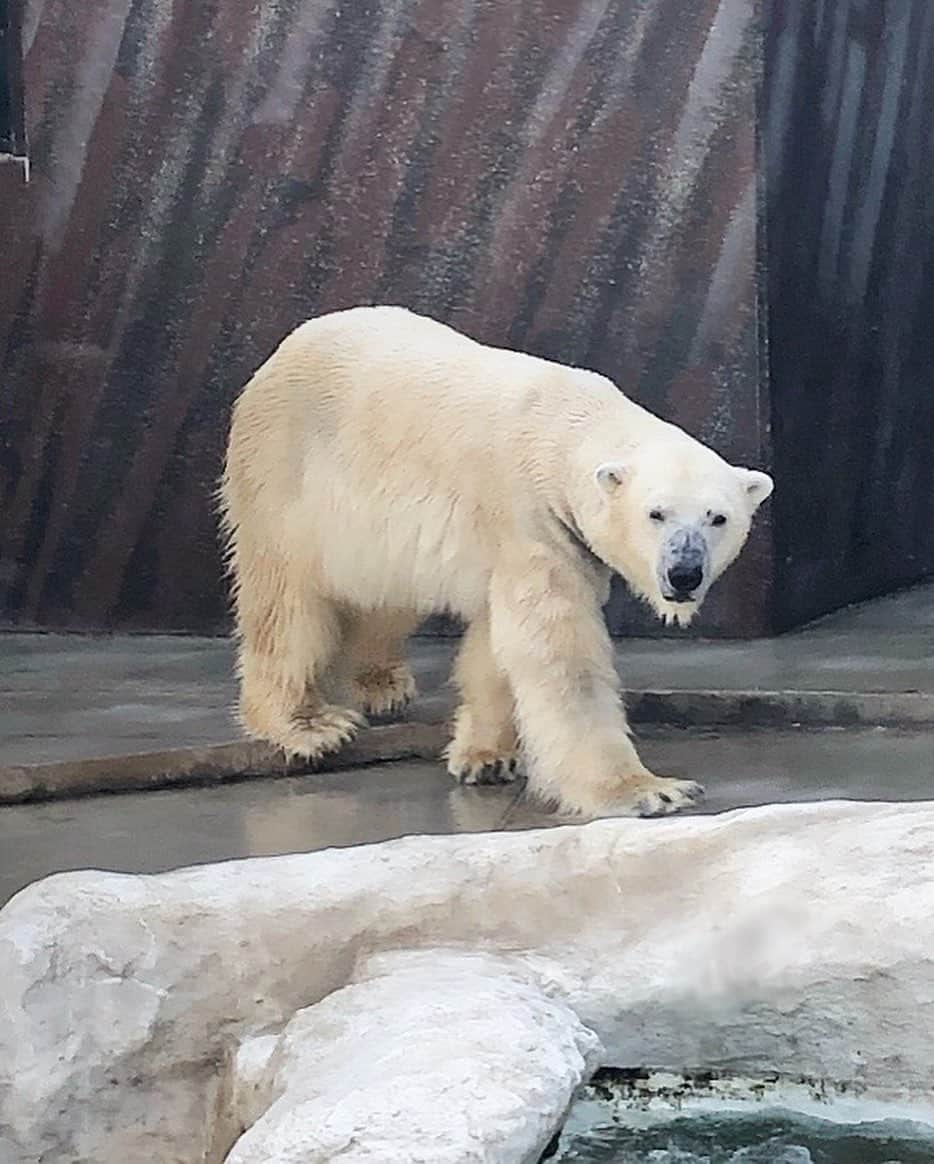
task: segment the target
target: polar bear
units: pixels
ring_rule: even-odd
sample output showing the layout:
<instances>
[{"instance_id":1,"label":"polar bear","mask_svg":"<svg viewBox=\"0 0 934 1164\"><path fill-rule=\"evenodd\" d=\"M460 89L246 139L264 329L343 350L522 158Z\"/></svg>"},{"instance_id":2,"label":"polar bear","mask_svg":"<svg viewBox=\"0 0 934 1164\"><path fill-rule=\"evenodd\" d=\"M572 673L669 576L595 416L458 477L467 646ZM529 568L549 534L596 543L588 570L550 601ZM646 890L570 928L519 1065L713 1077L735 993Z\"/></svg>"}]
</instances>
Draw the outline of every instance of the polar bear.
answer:
<instances>
[{"instance_id":1,"label":"polar bear","mask_svg":"<svg viewBox=\"0 0 934 1164\"><path fill-rule=\"evenodd\" d=\"M311 319L292 332L253 377L235 404L220 498L234 598L243 727L292 756L313 759L348 742L363 723L361 712L383 713L403 706L415 694L414 678L402 658L405 638L431 612L452 612L467 623L454 670L461 698L445 760L452 775L466 783L506 781L525 768L530 793L581 816L667 814L693 802L703 790L693 781L656 776L642 764L630 736L603 611L613 570L665 620L689 623L712 584L743 548L755 510L773 489L766 473L732 466L704 445L640 407L600 374L481 344L446 326L396 306L356 307Z\"/></svg>"}]
</instances>

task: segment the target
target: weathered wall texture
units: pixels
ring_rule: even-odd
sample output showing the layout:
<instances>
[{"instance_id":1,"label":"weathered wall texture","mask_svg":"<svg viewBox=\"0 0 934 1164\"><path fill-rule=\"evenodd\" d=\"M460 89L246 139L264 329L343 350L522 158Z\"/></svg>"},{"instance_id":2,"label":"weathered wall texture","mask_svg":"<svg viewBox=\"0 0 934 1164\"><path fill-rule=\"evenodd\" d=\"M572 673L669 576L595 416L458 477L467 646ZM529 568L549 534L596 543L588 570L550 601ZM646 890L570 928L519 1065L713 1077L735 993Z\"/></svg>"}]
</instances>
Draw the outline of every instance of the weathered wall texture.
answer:
<instances>
[{"instance_id":1,"label":"weathered wall texture","mask_svg":"<svg viewBox=\"0 0 934 1164\"><path fill-rule=\"evenodd\" d=\"M833 608L934 574L934 118L934 7L929 0L897 0L883 4L865 0L775 0L766 47L765 164L768 192L767 238L771 392L776 490L772 505L776 536L775 623L791 626Z\"/></svg>"},{"instance_id":2,"label":"weathered wall texture","mask_svg":"<svg viewBox=\"0 0 934 1164\"><path fill-rule=\"evenodd\" d=\"M16 0L0 0L0 164L9 164L13 156L23 156L25 148L21 44L21 9Z\"/></svg>"},{"instance_id":3,"label":"weathered wall texture","mask_svg":"<svg viewBox=\"0 0 934 1164\"><path fill-rule=\"evenodd\" d=\"M478 337L600 369L654 408L737 459L762 464L765 439L757 389L755 96L759 43L754 0L283 0L251 5L189 0L27 0L24 23L26 89L34 180L27 190L2 188L0 312L0 619L54 627L219 628L227 621L211 505L232 397L284 334L310 314L361 302L393 301L432 313ZM755 543L709 605L707 629L752 632L764 627L770 535L763 519ZM614 625L635 625L630 607L616 603Z\"/></svg>"}]
</instances>

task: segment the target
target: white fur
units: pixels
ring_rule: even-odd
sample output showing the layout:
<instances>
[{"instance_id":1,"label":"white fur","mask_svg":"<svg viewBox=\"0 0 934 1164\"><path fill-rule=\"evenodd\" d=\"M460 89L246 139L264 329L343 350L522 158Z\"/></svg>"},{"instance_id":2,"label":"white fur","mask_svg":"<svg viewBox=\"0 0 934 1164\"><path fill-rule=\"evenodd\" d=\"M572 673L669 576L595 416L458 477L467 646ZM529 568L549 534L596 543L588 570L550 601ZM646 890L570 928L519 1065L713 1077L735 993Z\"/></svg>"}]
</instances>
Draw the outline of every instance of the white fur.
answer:
<instances>
[{"instance_id":1,"label":"white fur","mask_svg":"<svg viewBox=\"0 0 934 1164\"><path fill-rule=\"evenodd\" d=\"M629 737L601 608L612 567L663 617L688 622L697 605L667 602L658 583L671 530L691 530L709 559L711 572L697 598L740 551L756 506L772 489L767 475L733 468L704 446L627 399L610 381L594 373L479 344L445 326L394 307L373 307L324 315L297 328L253 377L235 406L221 499L233 578L240 651L241 717L248 732L307 758L339 746L361 723L355 707L378 712L398 706L413 694L412 678L401 662L402 641L420 617L440 610L459 614L470 624L455 673L463 697L447 762L465 780L510 777L521 735L531 791L583 814L672 811L699 794L696 784L653 777L642 765ZM714 513L728 518L721 528L710 525Z\"/></svg>"}]
</instances>

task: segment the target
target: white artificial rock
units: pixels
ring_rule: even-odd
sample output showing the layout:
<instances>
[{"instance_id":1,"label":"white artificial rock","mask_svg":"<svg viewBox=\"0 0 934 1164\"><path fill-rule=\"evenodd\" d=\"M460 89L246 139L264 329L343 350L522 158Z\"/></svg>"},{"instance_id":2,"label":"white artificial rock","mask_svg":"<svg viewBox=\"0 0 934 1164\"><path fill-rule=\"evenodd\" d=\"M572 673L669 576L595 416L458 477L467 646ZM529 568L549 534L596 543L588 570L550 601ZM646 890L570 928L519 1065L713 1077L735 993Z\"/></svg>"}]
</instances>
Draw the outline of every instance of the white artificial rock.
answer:
<instances>
[{"instance_id":1,"label":"white artificial rock","mask_svg":"<svg viewBox=\"0 0 934 1164\"><path fill-rule=\"evenodd\" d=\"M309 1007L292 1032L305 1031L322 999L339 1011L347 983L366 985L380 951L467 949L509 956L533 1010L534 983L546 1004L564 1003L604 1043L606 1063L815 1075L889 1091L934 1089L934 805L826 803L658 821L616 820L538 832L404 839L378 846L221 864L147 877L82 872L56 875L24 890L0 912L0 1162L88 1160L98 1164L215 1164L280 1096L296 1111L320 1093L303 1089L301 1037L283 1034L295 1013ZM491 1067L464 1102L478 1111L513 1084L510 1055L494 1044L487 1052ZM441 991L453 1026L469 1015ZM567 1058L555 1079L569 1079Z\"/></svg>"},{"instance_id":2,"label":"white artificial rock","mask_svg":"<svg viewBox=\"0 0 934 1164\"><path fill-rule=\"evenodd\" d=\"M563 1000L547 997L536 974L519 958L462 951L415 951L376 956L360 966L357 982L298 1012L287 1024L270 1058L265 1046L247 1067L249 1086L266 1109L227 1156L228 1164L324 1164L338 1157L348 1164L536 1164L566 1112L575 1089L596 1068L603 1048ZM255 1071L262 1057L265 1070Z\"/></svg>"}]
</instances>

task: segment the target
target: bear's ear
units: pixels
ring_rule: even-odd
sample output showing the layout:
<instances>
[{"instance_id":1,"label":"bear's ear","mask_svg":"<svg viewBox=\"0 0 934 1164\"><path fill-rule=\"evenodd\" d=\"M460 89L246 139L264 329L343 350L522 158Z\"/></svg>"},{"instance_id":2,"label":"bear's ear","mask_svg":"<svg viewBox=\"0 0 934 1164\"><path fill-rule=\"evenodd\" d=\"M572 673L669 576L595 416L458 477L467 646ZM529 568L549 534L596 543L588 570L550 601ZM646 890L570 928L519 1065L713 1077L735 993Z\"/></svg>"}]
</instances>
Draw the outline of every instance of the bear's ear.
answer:
<instances>
[{"instance_id":1,"label":"bear's ear","mask_svg":"<svg viewBox=\"0 0 934 1164\"><path fill-rule=\"evenodd\" d=\"M609 462L600 465L595 471L594 478L603 491L612 495L624 482L627 472L626 466L618 462Z\"/></svg>"},{"instance_id":2,"label":"bear's ear","mask_svg":"<svg viewBox=\"0 0 934 1164\"><path fill-rule=\"evenodd\" d=\"M751 505L753 513L770 495L774 487L773 479L767 474L761 471L738 467L737 472L740 476Z\"/></svg>"}]
</instances>

